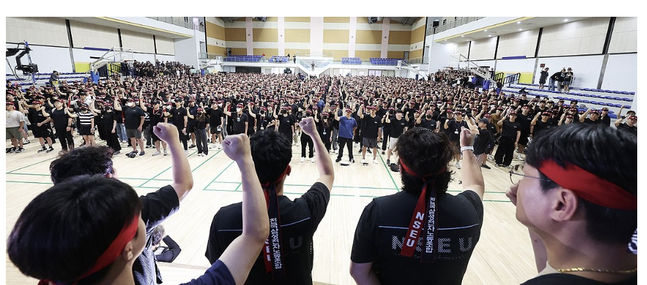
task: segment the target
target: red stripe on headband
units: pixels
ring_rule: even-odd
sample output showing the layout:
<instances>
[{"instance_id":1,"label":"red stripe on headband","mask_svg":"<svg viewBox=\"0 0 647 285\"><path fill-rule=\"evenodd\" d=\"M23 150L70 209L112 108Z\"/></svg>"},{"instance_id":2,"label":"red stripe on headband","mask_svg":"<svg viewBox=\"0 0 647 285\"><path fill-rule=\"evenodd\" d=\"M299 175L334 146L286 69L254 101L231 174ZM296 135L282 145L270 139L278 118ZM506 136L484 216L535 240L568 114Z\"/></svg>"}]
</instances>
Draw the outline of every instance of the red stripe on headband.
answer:
<instances>
[{"instance_id":1,"label":"red stripe on headband","mask_svg":"<svg viewBox=\"0 0 647 285\"><path fill-rule=\"evenodd\" d=\"M637 198L622 188L583 169L573 164L568 163L564 169L555 162L551 160L547 160L537 169L561 187L574 191L580 197L588 201L598 205L613 209L637 211Z\"/></svg>"},{"instance_id":2,"label":"red stripe on headband","mask_svg":"<svg viewBox=\"0 0 647 285\"><path fill-rule=\"evenodd\" d=\"M433 261L435 258L434 246L436 239L437 208L436 205L436 189L433 181L431 181L432 192L430 193L429 202L426 201L427 185L428 185L427 178L443 172L447 169L443 167L440 171L421 176L413 171L400 159L400 164L403 170L412 176L421 178L424 182L422 186L421 193L417 201L415 209L405 236L400 254L407 257L412 257L421 234L423 235L425 242L421 256L421 261ZM425 217L427 218L425 223Z\"/></svg>"},{"instance_id":3,"label":"red stripe on headband","mask_svg":"<svg viewBox=\"0 0 647 285\"><path fill-rule=\"evenodd\" d=\"M118 235L104 252L97 260L94 266L88 271L76 280L80 280L106 267L115 261L122 252L127 243L131 241L135 236L138 229L139 221L140 216L136 214L132 221L124 227Z\"/></svg>"}]
</instances>

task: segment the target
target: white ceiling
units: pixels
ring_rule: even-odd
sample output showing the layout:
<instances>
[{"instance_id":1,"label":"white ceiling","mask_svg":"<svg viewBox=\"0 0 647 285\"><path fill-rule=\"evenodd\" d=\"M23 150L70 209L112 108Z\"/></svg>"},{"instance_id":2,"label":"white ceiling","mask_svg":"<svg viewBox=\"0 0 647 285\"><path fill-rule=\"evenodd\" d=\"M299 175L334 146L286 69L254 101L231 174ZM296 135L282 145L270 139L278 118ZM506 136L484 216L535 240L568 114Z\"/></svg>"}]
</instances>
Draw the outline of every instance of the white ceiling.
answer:
<instances>
[{"instance_id":1,"label":"white ceiling","mask_svg":"<svg viewBox=\"0 0 647 285\"><path fill-rule=\"evenodd\" d=\"M460 43L492 37L521 32L528 30L532 30L568 22L578 21L587 18L585 17L520 17L521 21L514 21L504 24L491 26L491 27L480 28L441 39L437 39L435 41L451 43Z\"/></svg>"}]
</instances>

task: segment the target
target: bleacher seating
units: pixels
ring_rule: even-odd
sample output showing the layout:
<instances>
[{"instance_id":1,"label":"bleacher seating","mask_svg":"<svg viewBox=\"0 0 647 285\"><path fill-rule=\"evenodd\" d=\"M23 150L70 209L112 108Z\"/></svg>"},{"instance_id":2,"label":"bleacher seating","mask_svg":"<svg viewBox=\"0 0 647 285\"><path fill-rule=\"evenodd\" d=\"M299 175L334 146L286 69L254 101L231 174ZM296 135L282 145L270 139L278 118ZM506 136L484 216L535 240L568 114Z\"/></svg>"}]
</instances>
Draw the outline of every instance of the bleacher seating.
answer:
<instances>
[{"instance_id":1,"label":"bleacher seating","mask_svg":"<svg viewBox=\"0 0 647 285\"><path fill-rule=\"evenodd\" d=\"M374 65L381 65L396 66L399 60L403 60L402 59L390 58L370 58L370 63Z\"/></svg>"},{"instance_id":2,"label":"bleacher seating","mask_svg":"<svg viewBox=\"0 0 647 285\"><path fill-rule=\"evenodd\" d=\"M76 82L74 81L87 82L89 79L89 73L65 73L59 72L59 81ZM33 85L32 75L21 75L20 74L21 78L17 78L12 74L6 74L6 80L13 83L18 81L20 86ZM44 84L49 81L52 73L36 73L35 76L36 84Z\"/></svg>"},{"instance_id":3,"label":"bleacher seating","mask_svg":"<svg viewBox=\"0 0 647 285\"><path fill-rule=\"evenodd\" d=\"M269 60L268 62L279 63L286 63L290 61L290 58L286 56L272 56Z\"/></svg>"},{"instance_id":4,"label":"bleacher seating","mask_svg":"<svg viewBox=\"0 0 647 285\"><path fill-rule=\"evenodd\" d=\"M537 84L532 84L518 83L503 88L503 92L512 93L516 93L523 88L527 91L529 96L538 96L550 99L554 101L562 99L567 103L573 100L578 100L579 111L582 112L589 108L599 109L606 107L610 109L609 114L611 118L616 118L615 112L610 108L620 108L624 106L625 109L631 108L636 92L624 91L619 91L599 89L571 87L570 93L563 93L559 91L549 91L547 86L543 89L539 89ZM585 106L584 108L579 106Z\"/></svg>"},{"instance_id":5,"label":"bleacher seating","mask_svg":"<svg viewBox=\"0 0 647 285\"><path fill-rule=\"evenodd\" d=\"M225 58L224 61L231 62L260 62L262 58L262 55L230 55Z\"/></svg>"},{"instance_id":6,"label":"bleacher seating","mask_svg":"<svg viewBox=\"0 0 647 285\"><path fill-rule=\"evenodd\" d=\"M361 59L358 57L343 57L342 60L342 64L354 64L361 65L362 63Z\"/></svg>"}]
</instances>

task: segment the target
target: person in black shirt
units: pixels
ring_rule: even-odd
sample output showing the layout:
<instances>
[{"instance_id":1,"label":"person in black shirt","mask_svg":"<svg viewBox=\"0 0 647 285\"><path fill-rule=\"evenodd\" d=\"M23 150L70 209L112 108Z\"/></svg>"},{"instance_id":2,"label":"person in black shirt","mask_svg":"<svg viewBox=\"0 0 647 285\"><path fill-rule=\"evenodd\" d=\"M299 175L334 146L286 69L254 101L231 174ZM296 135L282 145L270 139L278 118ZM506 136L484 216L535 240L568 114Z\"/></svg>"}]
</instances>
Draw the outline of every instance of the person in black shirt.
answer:
<instances>
[{"instance_id":1,"label":"person in black shirt","mask_svg":"<svg viewBox=\"0 0 647 285\"><path fill-rule=\"evenodd\" d=\"M188 154L188 135L187 131L188 119L188 114L187 109L183 107L183 103L181 99L177 98L175 100L175 105L170 111L169 118L173 125L175 125L178 130L178 134L179 138L182 143L184 148L185 154Z\"/></svg>"},{"instance_id":2,"label":"person in black shirt","mask_svg":"<svg viewBox=\"0 0 647 285\"><path fill-rule=\"evenodd\" d=\"M522 107L520 112L517 112L517 123L519 121L521 134L518 142L517 155L517 160L522 160L521 154L524 154L526 145L528 145L531 126L531 120L530 108L526 105Z\"/></svg>"},{"instance_id":3,"label":"person in black shirt","mask_svg":"<svg viewBox=\"0 0 647 285\"><path fill-rule=\"evenodd\" d=\"M222 108L221 110L222 105L222 101L216 101L214 100L210 109L207 110L207 114L209 118L210 131L211 135L211 141L216 148L220 149L221 147L223 137L222 136L223 125L222 125L224 114Z\"/></svg>"},{"instance_id":4,"label":"person in black shirt","mask_svg":"<svg viewBox=\"0 0 647 285\"><path fill-rule=\"evenodd\" d=\"M461 284L466 269L472 253L479 240L483 217L483 207L484 183L480 168L472 152L473 133L466 129L461 130L461 150L464 155L464 165L461 176L463 191L455 196L446 192L453 173L447 166L454 156L448 139L444 135L436 133L424 128L414 128L400 135L396 146L402 182L402 191L392 195L376 198L366 206L359 220L354 237L351 254L351 275L357 284Z\"/></svg>"},{"instance_id":5,"label":"person in black shirt","mask_svg":"<svg viewBox=\"0 0 647 285\"><path fill-rule=\"evenodd\" d=\"M607 107L603 107L601 110L600 121L601 119L602 124L606 126L610 126L611 124L611 120L609 116L609 110Z\"/></svg>"},{"instance_id":6,"label":"person in black shirt","mask_svg":"<svg viewBox=\"0 0 647 285\"><path fill-rule=\"evenodd\" d=\"M547 79L549 75L548 71L549 69L547 66L545 69L540 72L539 85L539 89L543 89Z\"/></svg>"},{"instance_id":7,"label":"person in black shirt","mask_svg":"<svg viewBox=\"0 0 647 285\"><path fill-rule=\"evenodd\" d=\"M227 116L231 117L233 121L232 128L232 134L247 134L249 126L249 122L248 115L243 112L243 104L239 103L236 107L236 112L232 112L224 111Z\"/></svg>"},{"instance_id":8,"label":"person in black shirt","mask_svg":"<svg viewBox=\"0 0 647 285\"><path fill-rule=\"evenodd\" d=\"M498 125L502 126L501 131L501 136L497 150L495 154L495 161L497 166L502 167L509 167L511 163L513 158L513 154L514 150L518 147L518 142L521 135L521 125L516 121L517 115L515 112L511 112L507 117L497 123Z\"/></svg>"},{"instance_id":9,"label":"person in black shirt","mask_svg":"<svg viewBox=\"0 0 647 285\"><path fill-rule=\"evenodd\" d=\"M312 137L315 144L316 160L319 177L306 193L293 201L283 195L284 184L291 169L289 164L292 157L291 142L288 137L275 131L268 130L260 131L250 138L252 157L258 179L263 186L268 202L269 222L271 234L267 241L270 246L265 248L258 256L245 283L246 284L312 284L313 250L313 236L326 211L334 178L334 172L332 162L317 131L313 118L303 118L300 124L302 131ZM214 261L233 245L232 241L240 235L242 218L240 202L221 208L215 215L212 222L205 255L210 262Z\"/></svg>"},{"instance_id":10,"label":"person in black shirt","mask_svg":"<svg viewBox=\"0 0 647 285\"><path fill-rule=\"evenodd\" d=\"M402 110L397 109L395 114L392 118L388 116L385 119L386 124L390 125L389 143L389 147L387 153L387 166L391 166L391 162L390 160L393 150L397 144L397 140L403 133L407 131L408 127L406 122L407 118L403 117Z\"/></svg>"},{"instance_id":11,"label":"person in black shirt","mask_svg":"<svg viewBox=\"0 0 647 285\"><path fill-rule=\"evenodd\" d=\"M124 117L124 123L126 130L127 135L130 140L133 151L126 155L130 156L128 157L134 158L137 154L137 145L140 145L140 150L139 155L142 156L145 154L143 142L142 137L143 126L145 119L145 115L143 110L138 106L137 106L132 98L128 98L126 105L122 107L116 98L115 103L115 110L123 111ZM143 103L141 97L139 100L141 106Z\"/></svg>"},{"instance_id":12,"label":"person in black shirt","mask_svg":"<svg viewBox=\"0 0 647 285\"><path fill-rule=\"evenodd\" d=\"M193 148L196 147L196 142L195 125L196 127L195 117L197 113L198 106L197 106L194 98L190 98L188 101L187 114L187 135L190 137L191 141L191 145L189 145L189 148Z\"/></svg>"},{"instance_id":13,"label":"person in black shirt","mask_svg":"<svg viewBox=\"0 0 647 285\"><path fill-rule=\"evenodd\" d=\"M289 106L287 106L282 109L280 114L275 114L276 119L278 124L278 131L283 134L292 142L293 140L294 126L295 122L293 117L289 114L288 115Z\"/></svg>"},{"instance_id":14,"label":"person in black shirt","mask_svg":"<svg viewBox=\"0 0 647 285\"><path fill-rule=\"evenodd\" d=\"M45 110L40 101L33 101L32 106L29 110L28 117L32 125L32 132L35 138L38 138L41 146L41 149L37 152L44 152L48 153L54 150L52 145L51 132L49 124L51 120L50 116ZM47 142L48 147L44 146Z\"/></svg>"},{"instance_id":15,"label":"person in black shirt","mask_svg":"<svg viewBox=\"0 0 647 285\"><path fill-rule=\"evenodd\" d=\"M60 142L62 150L59 154L63 154L69 150L74 149L74 142L72 134L72 126L73 120L71 116L67 107L63 108L63 103L59 100L53 100L55 108L51 110L50 118L52 119L56 133Z\"/></svg>"},{"instance_id":16,"label":"person in black shirt","mask_svg":"<svg viewBox=\"0 0 647 285\"><path fill-rule=\"evenodd\" d=\"M618 129L627 131L634 134L635 135L637 135L637 125L636 127L637 121L637 116L633 115L632 115L628 117L627 118L625 123L622 123L617 126Z\"/></svg>"},{"instance_id":17,"label":"person in black shirt","mask_svg":"<svg viewBox=\"0 0 647 285\"><path fill-rule=\"evenodd\" d=\"M454 112L455 119L448 118L444 123L444 127L452 145L452 148L454 152L454 160L456 161L455 166L457 169L461 169L461 165L460 163L461 157L459 140L460 138L460 132L461 128L468 128L467 123L463 119L463 112L459 111Z\"/></svg>"},{"instance_id":18,"label":"person in black shirt","mask_svg":"<svg viewBox=\"0 0 647 285\"><path fill-rule=\"evenodd\" d=\"M164 156L168 155L166 142L161 141L158 136L153 133L152 130L157 124L162 123L166 123L166 119L164 115L165 111L161 106L161 101L154 100L152 108L148 108L145 110L149 115L150 119L151 137L152 143L154 144L156 151L152 156L157 156L161 154L160 147L160 140L162 144Z\"/></svg>"},{"instance_id":19,"label":"person in black shirt","mask_svg":"<svg viewBox=\"0 0 647 285\"><path fill-rule=\"evenodd\" d=\"M300 162L303 163L306 157L306 148L308 148L308 156L313 164L315 161L314 155L313 153L314 149L313 142L312 138L308 135L304 133L300 135L301 153L301 157ZM306 111L306 117L304 118L313 117L313 112L309 109L307 110Z\"/></svg>"},{"instance_id":20,"label":"person in black shirt","mask_svg":"<svg viewBox=\"0 0 647 285\"><path fill-rule=\"evenodd\" d=\"M613 284L622 285L637 284L638 268L637 250L633 244L637 238L637 226L638 156L637 137L633 134L597 124L576 124L561 126L534 140L527 150L525 163L509 173L513 184L506 194L516 207L516 218L539 238L539 246L548 254L543 257L539 276L522 283L527 285L580 284Z\"/></svg>"},{"instance_id":21,"label":"person in black shirt","mask_svg":"<svg viewBox=\"0 0 647 285\"><path fill-rule=\"evenodd\" d=\"M533 140L541 136L542 132L554 126L555 126L550 120L551 114L548 112L544 112L542 113L537 113L531 122L531 127L530 136ZM541 119L538 118L541 116Z\"/></svg>"},{"instance_id":22,"label":"person in black shirt","mask_svg":"<svg viewBox=\"0 0 647 285\"><path fill-rule=\"evenodd\" d=\"M486 128L490 123L487 118L482 118L478 120L477 126L474 126L471 120L466 120L469 126L471 131L477 135L474 142L474 155L476 156L476 160L477 164L486 169L490 169L486 162L487 162L487 155L493 147L494 141L493 134Z\"/></svg>"},{"instance_id":23,"label":"person in black shirt","mask_svg":"<svg viewBox=\"0 0 647 285\"><path fill-rule=\"evenodd\" d=\"M324 113L314 117L317 127L320 136L328 153L330 153L331 145L332 138L331 137L333 130L333 123L330 117L329 113Z\"/></svg>"},{"instance_id":24,"label":"person in black shirt","mask_svg":"<svg viewBox=\"0 0 647 285\"><path fill-rule=\"evenodd\" d=\"M119 154L121 149L121 145L118 140L118 137L116 133L117 123L116 113L114 111L111 103L106 103L103 109L99 110L101 118L101 124L106 136L105 140L108 147L110 147L113 151L113 155Z\"/></svg>"},{"instance_id":25,"label":"person in black shirt","mask_svg":"<svg viewBox=\"0 0 647 285\"><path fill-rule=\"evenodd\" d=\"M365 159L366 151L368 147L372 148L373 156L373 163L377 165L377 139L380 135L381 129L381 119L376 113L376 106L369 106L365 108L371 111L367 116L363 112L365 106L361 105L358 112L358 117L361 118L362 124L361 133L363 138L362 143L362 164L366 165L368 163Z\"/></svg>"},{"instance_id":26,"label":"person in black shirt","mask_svg":"<svg viewBox=\"0 0 647 285\"><path fill-rule=\"evenodd\" d=\"M599 110L597 110L589 108L581 117L580 115L579 121L582 123L593 124L597 124L602 123L602 121L598 119L600 118L600 114Z\"/></svg>"},{"instance_id":27,"label":"person in black shirt","mask_svg":"<svg viewBox=\"0 0 647 285\"><path fill-rule=\"evenodd\" d=\"M197 112L195 116L194 129L196 140L197 146L198 156L203 157L208 155L208 151L207 136L206 130L209 126L208 120L206 116L206 113L203 108L197 108Z\"/></svg>"}]
</instances>

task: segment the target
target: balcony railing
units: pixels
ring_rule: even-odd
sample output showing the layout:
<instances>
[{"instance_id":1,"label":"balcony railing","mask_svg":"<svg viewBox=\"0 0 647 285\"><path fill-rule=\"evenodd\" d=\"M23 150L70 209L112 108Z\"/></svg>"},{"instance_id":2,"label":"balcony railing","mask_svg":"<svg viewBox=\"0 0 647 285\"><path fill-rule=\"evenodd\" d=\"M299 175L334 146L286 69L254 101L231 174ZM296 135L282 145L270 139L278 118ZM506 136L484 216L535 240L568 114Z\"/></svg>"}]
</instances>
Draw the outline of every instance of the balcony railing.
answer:
<instances>
[{"instance_id":1,"label":"balcony railing","mask_svg":"<svg viewBox=\"0 0 647 285\"><path fill-rule=\"evenodd\" d=\"M459 26L481 19L485 17L454 17L454 19L450 18L444 18L440 21L439 26L433 27L431 22L429 22L427 28L426 35L430 35L439 33Z\"/></svg>"},{"instance_id":2,"label":"balcony railing","mask_svg":"<svg viewBox=\"0 0 647 285\"><path fill-rule=\"evenodd\" d=\"M205 27L204 18L200 17L146 17L148 18L167 23L193 30L193 29L198 30L205 33ZM193 20L197 18L197 21Z\"/></svg>"}]
</instances>

